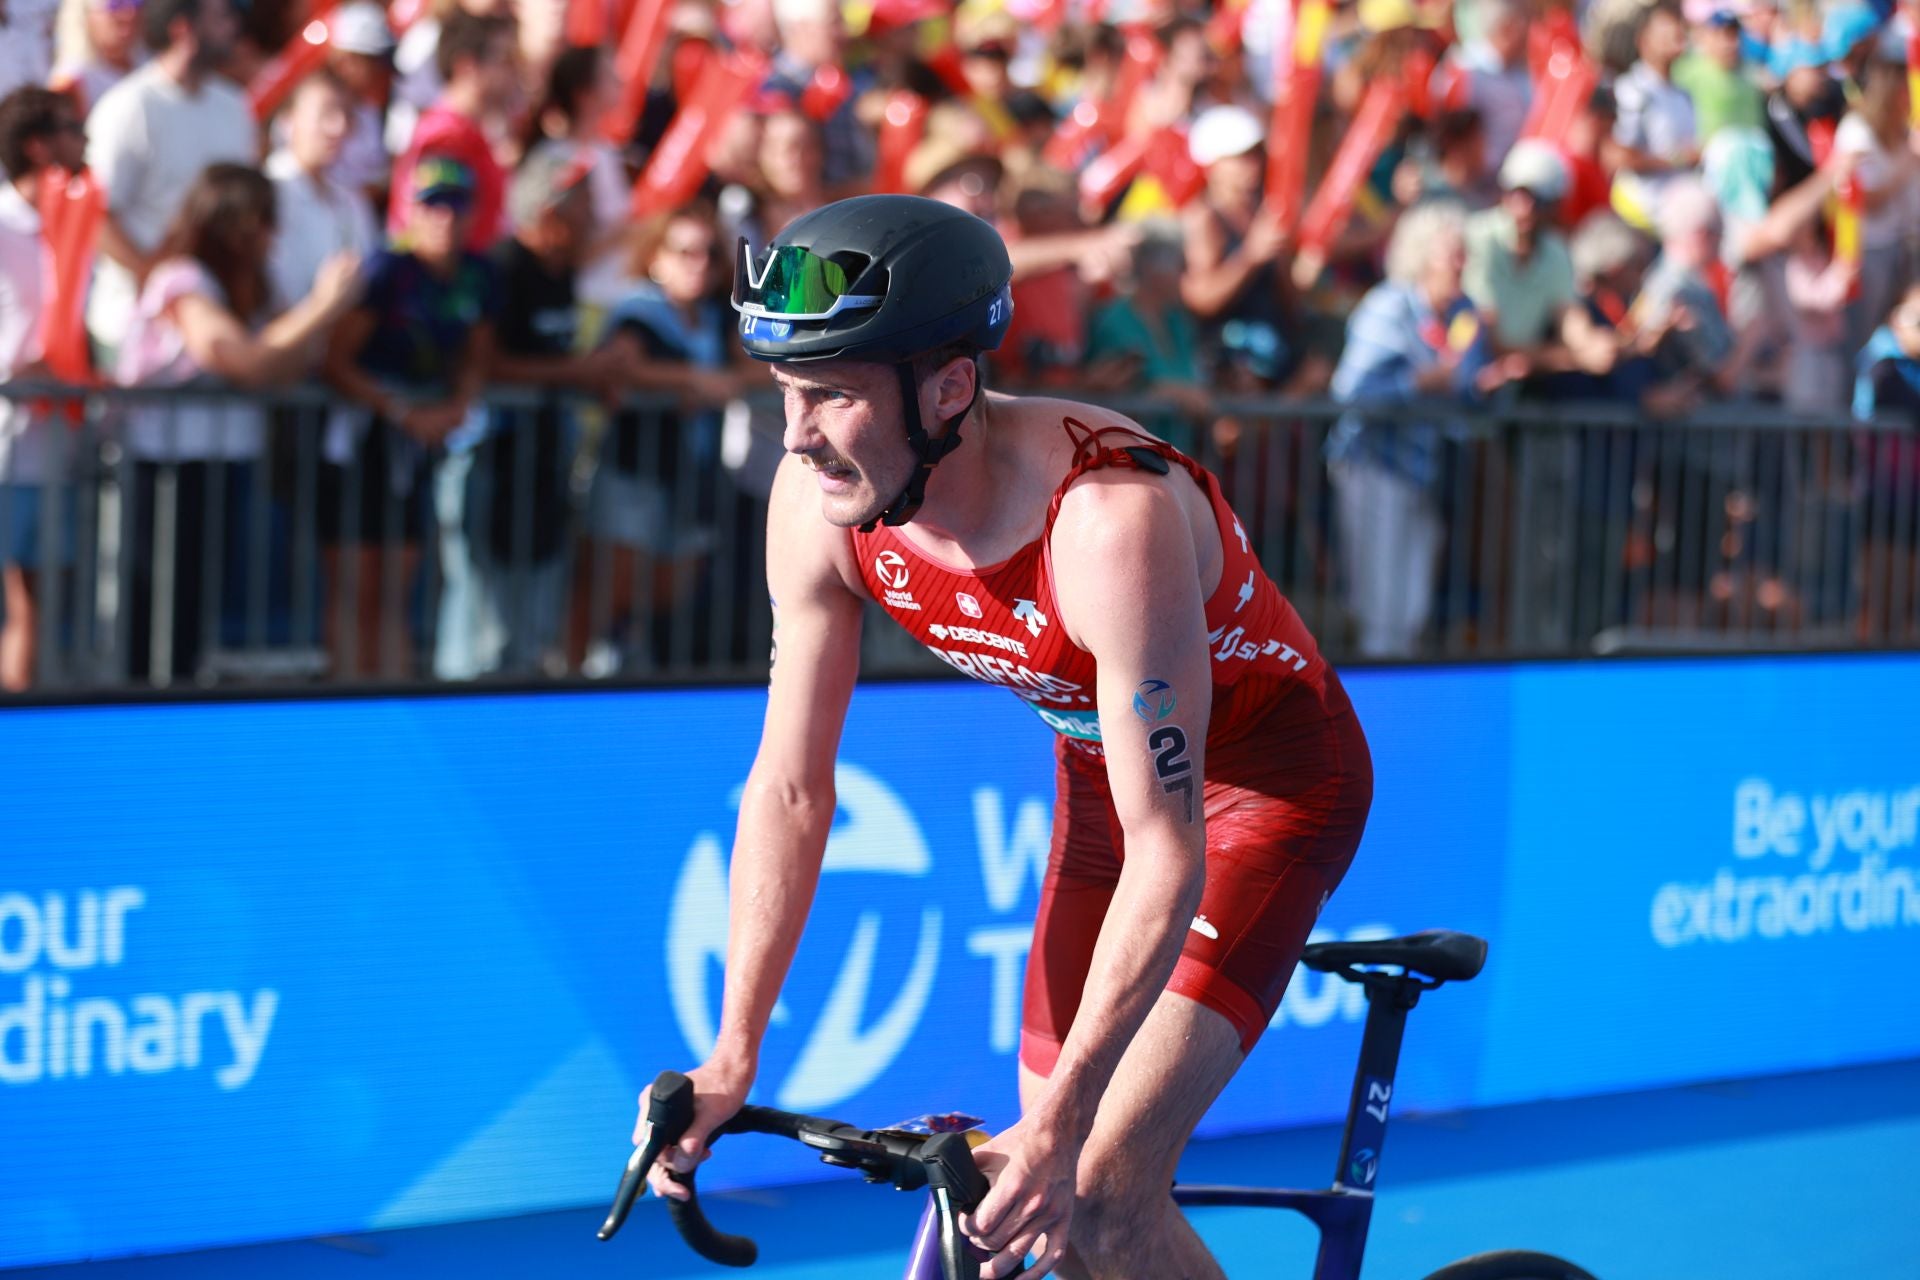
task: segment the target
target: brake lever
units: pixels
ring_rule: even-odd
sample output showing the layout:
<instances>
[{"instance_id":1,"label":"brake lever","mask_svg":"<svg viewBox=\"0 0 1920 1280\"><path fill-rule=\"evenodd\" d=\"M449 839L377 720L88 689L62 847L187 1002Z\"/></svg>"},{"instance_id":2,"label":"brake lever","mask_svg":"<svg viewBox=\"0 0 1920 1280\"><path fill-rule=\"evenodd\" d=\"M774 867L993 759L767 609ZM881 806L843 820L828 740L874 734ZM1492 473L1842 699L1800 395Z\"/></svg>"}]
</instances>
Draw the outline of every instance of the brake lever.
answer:
<instances>
[{"instance_id":1,"label":"brake lever","mask_svg":"<svg viewBox=\"0 0 1920 1280\"><path fill-rule=\"evenodd\" d=\"M660 1073L648 1090L648 1138L645 1144L635 1149L626 1164L607 1218L597 1232L599 1240L610 1240L625 1222L645 1183L647 1174L661 1152L681 1139L692 1122L694 1113L694 1087L690 1079L680 1072L667 1071Z\"/></svg>"}]
</instances>

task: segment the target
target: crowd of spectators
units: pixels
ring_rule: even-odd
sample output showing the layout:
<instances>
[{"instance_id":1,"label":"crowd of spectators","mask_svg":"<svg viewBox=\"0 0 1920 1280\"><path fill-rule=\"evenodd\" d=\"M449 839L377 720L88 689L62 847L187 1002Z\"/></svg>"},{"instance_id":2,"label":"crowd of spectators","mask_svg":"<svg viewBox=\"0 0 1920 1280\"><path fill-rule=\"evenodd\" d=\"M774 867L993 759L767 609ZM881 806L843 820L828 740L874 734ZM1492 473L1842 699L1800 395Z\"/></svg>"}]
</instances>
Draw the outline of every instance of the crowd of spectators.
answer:
<instances>
[{"instance_id":1,"label":"crowd of spectators","mask_svg":"<svg viewBox=\"0 0 1920 1280\"><path fill-rule=\"evenodd\" d=\"M731 342L725 297L736 236L760 243L803 209L879 185L947 200L1000 225L1014 257L1015 318L993 381L1158 397L1169 420L1226 433L1221 394L1325 395L1352 406L1327 448L1363 652L1406 652L1431 608L1404 570L1439 553L1434 494L1450 405L1572 400L1625 402L1657 418L1711 399L1749 398L1819 415L1911 413L1920 405L1920 169L1907 60L1920 3L1742 0L1253 0L1192 8L1173 0L696 0L670 0L645 85L622 79L647 0L354 0L312 11L299 0L4 0L0 24L0 380L46 377L41 323L55 289L43 217L52 185L84 166L105 202L84 306L92 376L131 386L222 383L259 391L316 379L332 389L317 482L328 651L359 675L430 668L456 678L548 658L579 667L642 588L668 600L690 591L714 529L670 509L653 419L618 408L637 389L679 396L677 464L720 466L722 409L764 383ZM282 536L281 496L260 482L290 416L236 401L216 409L134 409L118 435L133 462L130 529L147 529L160 500L178 512L164 550L137 536L129 591L135 672L190 675L254 574L208 573L245 528ZM31 681L37 572L71 557L72 534L46 512L66 471L46 406L0 400L0 688ZM1408 111L1366 165L1329 237L1307 246L1272 170L1281 151L1274 100L1302 49L1319 71L1304 166L1309 199L1376 84L1400 84ZM661 177L663 141L718 65L755 67L750 89L700 141L689 199L649 207L634 182ZM482 394L497 383L565 390L574 397L509 422ZM274 61L323 31L324 51L268 111L260 106ZM750 421L727 463L746 488L764 485L769 425ZM1574 53L1594 71L1571 111L1542 128L1544 99ZM156 562L167 557L170 631L153 651ZM581 400L608 406L583 470ZM583 565L612 561L615 599L597 598ZM426 555L438 563L432 602L416 600Z\"/></svg>"}]
</instances>

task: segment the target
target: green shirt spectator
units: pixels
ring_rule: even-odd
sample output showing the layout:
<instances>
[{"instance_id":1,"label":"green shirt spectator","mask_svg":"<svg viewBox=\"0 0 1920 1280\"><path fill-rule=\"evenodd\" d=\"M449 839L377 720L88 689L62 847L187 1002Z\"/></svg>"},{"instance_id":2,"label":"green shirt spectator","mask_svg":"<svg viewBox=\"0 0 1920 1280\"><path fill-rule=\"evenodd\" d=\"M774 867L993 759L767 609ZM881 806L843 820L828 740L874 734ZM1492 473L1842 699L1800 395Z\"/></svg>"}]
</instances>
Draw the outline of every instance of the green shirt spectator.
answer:
<instances>
[{"instance_id":1,"label":"green shirt spectator","mask_svg":"<svg viewBox=\"0 0 1920 1280\"><path fill-rule=\"evenodd\" d=\"M1180 239L1151 235L1135 249L1129 293L1097 311L1090 326L1084 377L1088 385L1101 390L1143 392L1167 401L1175 413L1154 416L1145 425L1185 449L1192 445L1190 423L1209 414L1212 400L1202 382L1198 321L1181 300L1180 287L1185 261Z\"/></svg>"},{"instance_id":2,"label":"green shirt spectator","mask_svg":"<svg viewBox=\"0 0 1920 1280\"><path fill-rule=\"evenodd\" d=\"M1198 383L1200 379L1196 324L1184 308L1170 308L1157 314L1152 325L1129 297L1110 302L1097 313L1091 327L1088 356L1090 363L1117 357L1127 361L1135 370L1133 384L1136 389L1149 389L1164 383Z\"/></svg>"},{"instance_id":3,"label":"green shirt spectator","mask_svg":"<svg viewBox=\"0 0 1920 1280\"><path fill-rule=\"evenodd\" d=\"M1560 315L1575 299L1573 267L1565 239L1551 228L1554 205L1565 196L1567 181L1564 164L1556 151L1537 140L1523 140L1509 153L1500 170L1501 204L1468 217L1466 225L1467 258L1462 290L1489 322L1498 348L1511 352L1523 352L1555 338Z\"/></svg>"},{"instance_id":4,"label":"green shirt spectator","mask_svg":"<svg viewBox=\"0 0 1920 1280\"><path fill-rule=\"evenodd\" d=\"M1764 94L1743 69L1728 69L1697 53L1689 53L1676 63L1672 76L1673 82L1688 94L1695 107L1697 137L1704 144L1720 130L1729 126L1763 127L1765 122Z\"/></svg>"}]
</instances>

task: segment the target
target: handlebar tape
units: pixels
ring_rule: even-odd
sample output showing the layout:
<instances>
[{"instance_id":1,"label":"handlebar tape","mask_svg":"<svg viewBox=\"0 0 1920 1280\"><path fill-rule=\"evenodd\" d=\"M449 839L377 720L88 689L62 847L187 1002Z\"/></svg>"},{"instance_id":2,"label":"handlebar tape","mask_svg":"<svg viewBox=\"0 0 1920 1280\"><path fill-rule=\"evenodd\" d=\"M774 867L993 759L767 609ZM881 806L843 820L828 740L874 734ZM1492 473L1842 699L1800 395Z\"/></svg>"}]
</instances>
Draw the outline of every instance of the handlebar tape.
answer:
<instances>
[{"instance_id":1,"label":"handlebar tape","mask_svg":"<svg viewBox=\"0 0 1920 1280\"><path fill-rule=\"evenodd\" d=\"M684 1241L697 1253L708 1260L724 1266L743 1267L750 1266L758 1259L757 1243L748 1237L719 1232L707 1219L700 1205L691 1174L670 1173L670 1178L684 1187L689 1194L685 1202L669 1198L667 1202L671 1220Z\"/></svg>"},{"instance_id":2,"label":"handlebar tape","mask_svg":"<svg viewBox=\"0 0 1920 1280\"><path fill-rule=\"evenodd\" d=\"M607 1219L598 1232L601 1240L610 1239L623 1223L660 1152L685 1137L694 1115L694 1087L684 1074L669 1071L659 1074L648 1093L648 1141L629 1158ZM929 1183L940 1190L947 1209L942 1251L952 1256L947 1275L961 1275L955 1267L964 1251L953 1217L977 1206L990 1186L973 1159L971 1150L963 1134L943 1134L926 1141L920 1153ZM668 1175L687 1191L687 1200L668 1199L670 1220L689 1247L708 1260L725 1266L746 1267L757 1261L758 1247L752 1239L715 1230L700 1205L692 1173ZM746 1106L709 1135L708 1146L728 1133L755 1132L803 1140L802 1134L842 1136L872 1142L876 1137L832 1120L755 1106Z\"/></svg>"},{"instance_id":3,"label":"handlebar tape","mask_svg":"<svg viewBox=\"0 0 1920 1280\"><path fill-rule=\"evenodd\" d=\"M723 1266L744 1267L754 1264L758 1255L757 1243L748 1237L721 1232L710 1223L700 1205L693 1175L675 1173L668 1175L689 1192L686 1201L668 1200L669 1217L686 1244L703 1257ZM796 1139L804 1132L842 1132L856 1134L849 1127L827 1119L750 1105L743 1108L709 1135L709 1146L726 1134L751 1132ZM687 1094L691 1108L691 1085ZM684 1123L678 1132L684 1134Z\"/></svg>"}]
</instances>

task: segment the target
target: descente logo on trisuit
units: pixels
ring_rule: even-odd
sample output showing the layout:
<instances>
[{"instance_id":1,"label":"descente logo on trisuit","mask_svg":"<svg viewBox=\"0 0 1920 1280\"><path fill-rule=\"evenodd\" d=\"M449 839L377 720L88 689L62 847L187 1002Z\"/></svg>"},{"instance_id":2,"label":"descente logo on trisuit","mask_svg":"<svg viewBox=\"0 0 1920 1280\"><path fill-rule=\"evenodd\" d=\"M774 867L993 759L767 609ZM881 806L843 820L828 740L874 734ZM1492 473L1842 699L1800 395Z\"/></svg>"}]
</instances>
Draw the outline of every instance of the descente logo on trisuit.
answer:
<instances>
[{"instance_id":1,"label":"descente logo on trisuit","mask_svg":"<svg viewBox=\"0 0 1920 1280\"><path fill-rule=\"evenodd\" d=\"M951 626L936 623L928 625L930 633L941 640L954 640L1012 652L1023 659L1029 657L1026 644L1014 638L974 628L961 626Z\"/></svg>"}]
</instances>

